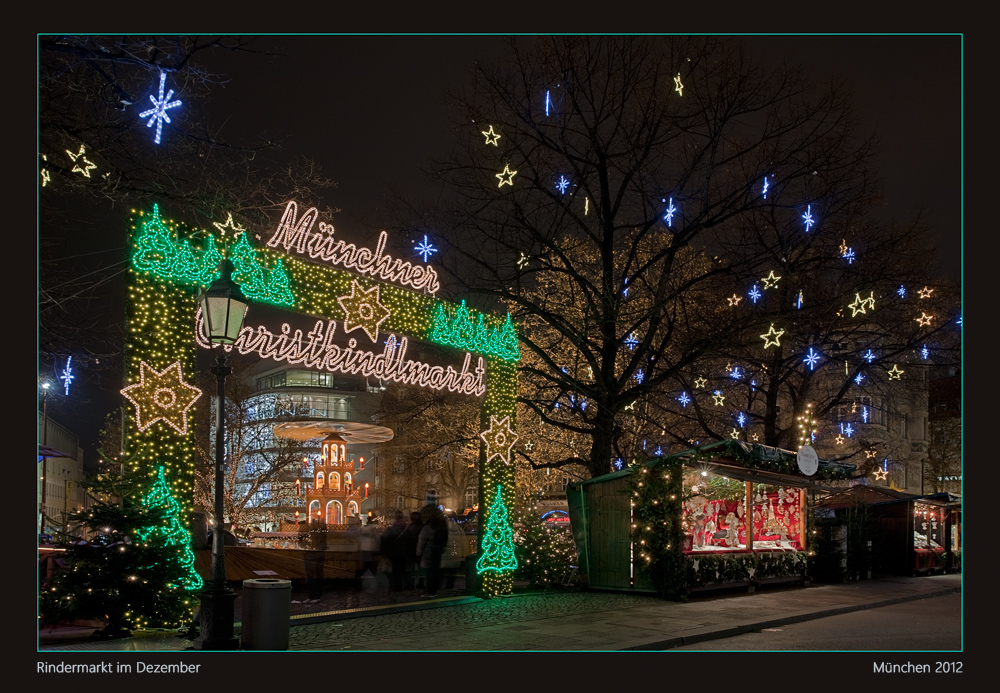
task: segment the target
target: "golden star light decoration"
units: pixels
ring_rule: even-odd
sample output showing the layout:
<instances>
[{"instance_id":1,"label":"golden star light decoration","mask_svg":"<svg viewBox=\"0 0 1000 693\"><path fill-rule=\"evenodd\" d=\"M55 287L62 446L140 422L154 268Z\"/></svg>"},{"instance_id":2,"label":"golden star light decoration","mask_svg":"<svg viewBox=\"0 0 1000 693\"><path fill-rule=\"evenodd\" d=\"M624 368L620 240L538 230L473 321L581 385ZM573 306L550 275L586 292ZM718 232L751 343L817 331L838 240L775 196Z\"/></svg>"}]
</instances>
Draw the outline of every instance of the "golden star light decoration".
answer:
<instances>
[{"instance_id":1,"label":"golden star light decoration","mask_svg":"<svg viewBox=\"0 0 1000 693\"><path fill-rule=\"evenodd\" d=\"M845 443L845 439L843 435L841 434L842 435L838 435L835 439L835 443L839 445L843 445Z\"/></svg>"},{"instance_id":2,"label":"golden star light decoration","mask_svg":"<svg viewBox=\"0 0 1000 693\"><path fill-rule=\"evenodd\" d=\"M716 406L724 406L724 402L725 396L718 391L713 394Z\"/></svg>"},{"instance_id":3,"label":"golden star light decoration","mask_svg":"<svg viewBox=\"0 0 1000 693\"><path fill-rule=\"evenodd\" d=\"M530 260L527 255L523 252L521 252L520 257L517 262L517 266L522 269L528 265Z\"/></svg>"},{"instance_id":4,"label":"golden star light decoration","mask_svg":"<svg viewBox=\"0 0 1000 693\"><path fill-rule=\"evenodd\" d=\"M865 452L866 456L866 460L867 459L875 458L877 454L877 450L867 450Z\"/></svg>"},{"instance_id":5,"label":"golden star light decoration","mask_svg":"<svg viewBox=\"0 0 1000 693\"><path fill-rule=\"evenodd\" d=\"M874 311L875 303L873 292L871 292L869 297L862 299L859 293L856 293L856 300L847 306L852 310L852 317L855 317L859 314L866 314L866 308Z\"/></svg>"},{"instance_id":6,"label":"golden star light decoration","mask_svg":"<svg viewBox=\"0 0 1000 693\"><path fill-rule=\"evenodd\" d=\"M391 311L381 304L379 294L380 286L377 285L367 290L362 289L357 280L352 280L352 290L350 295L338 297L337 301L345 312L343 323L344 332L348 333L358 328L363 329L372 342L377 342L380 324L390 316Z\"/></svg>"},{"instance_id":7,"label":"golden star light decoration","mask_svg":"<svg viewBox=\"0 0 1000 693\"><path fill-rule=\"evenodd\" d=\"M707 382L707 380L703 377L699 376L694 382L695 387L700 388L704 388Z\"/></svg>"},{"instance_id":8,"label":"golden star light decoration","mask_svg":"<svg viewBox=\"0 0 1000 693\"><path fill-rule=\"evenodd\" d=\"M682 82L680 72L674 78L675 86L675 90L681 97L683 94L683 90L684 86Z\"/></svg>"},{"instance_id":9,"label":"golden star light decoration","mask_svg":"<svg viewBox=\"0 0 1000 693\"><path fill-rule=\"evenodd\" d=\"M217 222L212 222L214 226L218 229L224 238L227 234L227 230L231 230L233 239L237 239L240 233L245 233L245 229L242 227L235 224L232 213L228 213L228 218L224 225Z\"/></svg>"},{"instance_id":10,"label":"golden star light decoration","mask_svg":"<svg viewBox=\"0 0 1000 693\"><path fill-rule=\"evenodd\" d=\"M491 124L488 131L481 131L485 138L485 144L489 145L498 146L498 140L501 136L499 133L495 132L493 127Z\"/></svg>"},{"instance_id":11,"label":"golden star light decoration","mask_svg":"<svg viewBox=\"0 0 1000 693\"><path fill-rule=\"evenodd\" d=\"M739 435L739 433L738 429L734 427L730 433L730 437L733 439L738 439Z\"/></svg>"},{"instance_id":12,"label":"golden star light decoration","mask_svg":"<svg viewBox=\"0 0 1000 693\"><path fill-rule=\"evenodd\" d=\"M774 324L772 323L768 332L759 336L765 340L765 349L772 345L780 346L779 337L784 334L784 330L775 330Z\"/></svg>"},{"instance_id":13,"label":"golden star light decoration","mask_svg":"<svg viewBox=\"0 0 1000 693\"><path fill-rule=\"evenodd\" d=\"M512 186L514 176L517 172L516 170L510 171L509 164L505 164L505 168L501 173L495 174L499 181L498 187L502 187L505 183Z\"/></svg>"},{"instance_id":14,"label":"golden star light decoration","mask_svg":"<svg viewBox=\"0 0 1000 693\"><path fill-rule=\"evenodd\" d=\"M775 288L782 277L780 276L775 276L774 270L771 270L768 276L761 279L763 283L763 289Z\"/></svg>"},{"instance_id":15,"label":"golden star light decoration","mask_svg":"<svg viewBox=\"0 0 1000 693\"><path fill-rule=\"evenodd\" d=\"M729 306L736 306L741 301L741 297L737 294L734 294L733 296L727 299Z\"/></svg>"},{"instance_id":16,"label":"golden star light decoration","mask_svg":"<svg viewBox=\"0 0 1000 693\"><path fill-rule=\"evenodd\" d=\"M885 469L877 468L873 471L874 477L875 475L876 480L883 480L881 481L887 480L888 473Z\"/></svg>"},{"instance_id":17,"label":"golden star light decoration","mask_svg":"<svg viewBox=\"0 0 1000 693\"><path fill-rule=\"evenodd\" d=\"M915 319L919 326L929 326L934 316L922 313L920 317L916 318Z\"/></svg>"},{"instance_id":18,"label":"golden star light decoration","mask_svg":"<svg viewBox=\"0 0 1000 693\"><path fill-rule=\"evenodd\" d=\"M504 463L509 465L511 449L519 438L510 426L510 417L506 416L498 420L495 415L490 415L490 428L480 433L480 436L486 444L486 461L488 462L494 457L500 457Z\"/></svg>"},{"instance_id":19,"label":"golden star light decoration","mask_svg":"<svg viewBox=\"0 0 1000 693\"><path fill-rule=\"evenodd\" d=\"M894 364L891 370L888 371L888 376L890 380L894 379L898 380L901 379L901 375L906 371L899 369L898 364Z\"/></svg>"},{"instance_id":20,"label":"golden star light decoration","mask_svg":"<svg viewBox=\"0 0 1000 693\"><path fill-rule=\"evenodd\" d=\"M919 299L925 299L930 298L931 294L933 293L933 289L929 287L925 286L925 287L918 291Z\"/></svg>"},{"instance_id":21,"label":"golden star light decoration","mask_svg":"<svg viewBox=\"0 0 1000 693\"><path fill-rule=\"evenodd\" d=\"M70 172L79 173L85 177L90 178L90 171L96 168L96 165L84 156L85 152L85 146L81 144L78 153L74 154L69 150L65 150L67 154L75 164ZM82 168L81 162L82 159Z\"/></svg>"},{"instance_id":22,"label":"golden star light decoration","mask_svg":"<svg viewBox=\"0 0 1000 693\"><path fill-rule=\"evenodd\" d=\"M136 408L136 427L142 432L158 421L162 421L182 435L187 435L187 412L202 394L200 389L184 382L180 362L175 362L159 372L145 361L140 361L140 382L122 388L121 392Z\"/></svg>"}]
</instances>

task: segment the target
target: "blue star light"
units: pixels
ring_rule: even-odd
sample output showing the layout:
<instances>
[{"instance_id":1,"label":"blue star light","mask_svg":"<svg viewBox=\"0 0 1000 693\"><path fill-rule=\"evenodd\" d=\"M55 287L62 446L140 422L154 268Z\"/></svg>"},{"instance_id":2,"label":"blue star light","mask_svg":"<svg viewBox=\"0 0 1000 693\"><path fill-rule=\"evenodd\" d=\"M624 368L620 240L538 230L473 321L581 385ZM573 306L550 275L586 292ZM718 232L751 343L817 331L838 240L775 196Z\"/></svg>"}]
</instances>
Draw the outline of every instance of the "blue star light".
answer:
<instances>
[{"instance_id":1,"label":"blue star light","mask_svg":"<svg viewBox=\"0 0 1000 693\"><path fill-rule=\"evenodd\" d=\"M769 182L767 177L765 176L763 180L763 187L762 189L763 199L767 199L767 194L769 187Z\"/></svg>"},{"instance_id":2,"label":"blue star light","mask_svg":"<svg viewBox=\"0 0 1000 693\"><path fill-rule=\"evenodd\" d=\"M848 260L849 264L852 264L855 256L854 252L852 248L848 248L843 254L842 257Z\"/></svg>"},{"instance_id":3,"label":"blue star light","mask_svg":"<svg viewBox=\"0 0 1000 693\"><path fill-rule=\"evenodd\" d=\"M620 458L616 458L614 462L613 461L613 465L616 470L620 470L623 468L624 464L623 460Z\"/></svg>"},{"instance_id":4,"label":"blue star light","mask_svg":"<svg viewBox=\"0 0 1000 693\"><path fill-rule=\"evenodd\" d=\"M798 293L796 300L795 305L797 309L801 309L803 301L803 293L801 289Z\"/></svg>"},{"instance_id":5,"label":"blue star light","mask_svg":"<svg viewBox=\"0 0 1000 693\"><path fill-rule=\"evenodd\" d=\"M686 408L687 404L690 403L691 399L686 392L682 392L682 393L677 399L682 405L682 406Z\"/></svg>"},{"instance_id":6,"label":"blue star light","mask_svg":"<svg viewBox=\"0 0 1000 693\"><path fill-rule=\"evenodd\" d=\"M864 379L865 376L863 374L859 373L854 379L855 383L859 385L861 384Z\"/></svg>"},{"instance_id":7,"label":"blue star light","mask_svg":"<svg viewBox=\"0 0 1000 693\"><path fill-rule=\"evenodd\" d=\"M738 425L742 428L746 422L746 417L743 412L740 412L738 416L737 417L737 421Z\"/></svg>"},{"instance_id":8,"label":"blue star light","mask_svg":"<svg viewBox=\"0 0 1000 693\"><path fill-rule=\"evenodd\" d=\"M815 364L820 360L820 354L814 351L812 347L810 347L809 351L803 361L809 365L810 370L814 370Z\"/></svg>"},{"instance_id":9,"label":"blue star light","mask_svg":"<svg viewBox=\"0 0 1000 693\"><path fill-rule=\"evenodd\" d=\"M906 292L905 286L901 284L899 288L898 288L896 292L901 298L905 298Z\"/></svg>"},{"instance_id":10,"label":"blue star light","mask_svg":"<svg viewBox=\"0 0 1000 693\"><path fill-rule=\"evenodd\" d=\"M849 439L853 435L854 431L853 426L849 423L845 424L847 425L842 426L842 431Z\"/></svg>"},{"instance_id":11,"label":"blue star light","mask_svg":"<svg viewBox=\"0 0 1000 693\"><path fill-rule=\"evenodd\" d=\"M753 303L756 303L762 295L758 289L756 284L754 284L750 292L748 292L748 296L752 299Z\"/></svg>"},{"instance_id":12,"label":"blue star light","mask_svg":"<svg viewBox=\"0 0 1000 693\"><path fill-rule=\"evenodd\" d=\"M655 455L653 456L661 456L664 454L662 450L662 447L658 445L656 449L653 454Z\"/></svg>"},{"instance_id":13,"label":"blue star light","mask_svg":"<svg viewBox=\"0 0 1000 693\"><path fill-rule=\"evenodd\" d=\"M416 246L417 254L422 256L425 263L427 262L429 256L438 251L433 245L429 243L427 235L424 235L422 243Z\"/></svg>"},{"instance_id":14,"label":"blue star light","mask_svg":"<svg viewBox=\"0 0 1000 693\"><path fill-rule=\"evenodd\" d=\"M863 358L867 360L870 363L874 361L876 357L874 353L870 348L863 356Z\"/></svg>"},{"instance_id":15,"label":"blue star light","mask_svg":"<svg viewBox=\"0 0 1000 693\"><path fill-rule=\"evenodd\" d=\"M635 378L638 383L642 383L644 378L644 372L642 369L638 369L635 374Z\"/></svg>"},{"instance_id":16,"label":"blue star light","mask_svg":"<svg viewBox=\"0 0 1000 693\"><path fill-rule=\"evenodd\" d=\"M628 292L629 290L627 285L628 283L628 279L629 278L625 277L623 283L624 287L622 292L624 297L628 297Z\"/></svg>"},{"instance_id":17,"label":"blue star light","mask_svg":"<svg viewBox=\"0 0 1000 693\"><path fill-rule=\"evenodd\" d=\"M742 373L740 371L738 366L731 371L730 375L733 379L738 380L742 377Z\"/></svg>"},{"instance_id":18,"label":"blue star light","mask_svg":"<svg viewBox=\"0 0 1000 693\"><path fill-rule=\"evenodd\" d=\"M559 190L561 194L564 194L566 189L570 183L565 177L566 176L561 175L560 178L554 186Z\"/></svg>"},{"instance_id":19,"label":"blue star light","mask_svg":"<svg viewBox=\"0 0 1000 693\"><path fill-rule=\"evenodd\" d=\"M805 227L806 232L809 232L812 225L816 224L811 214L811 205L808 204L806 214L805 212L802 216L806 229Z\"/></svg>"},{"instance_id":20,"label":"blue star light","mask_svg":"<svg viewBox=\"0 0 1000 693\"><path fill-rule=\"evenodd\" d=\"M865 405L862 409L862 419L864 423L868 423L869 414L868 409Z\"/></svg>"},{"instance_id":21,"label":"blue star light","mask_svg":"<svg viewBox=\"0 0 1000 693\"><path fill-rule=\"evenodd\" d=\"M662 218L667 222L668 227L672 225L672 220L673 216L677 210L672 201L672 198L670 198L666 212Z\"/></svg>"},{"instance_id":22,"label":"blue star light","mask_svg":"<svg viewBox=\"0 0 1000 693\"><path fill-rule=\"evenodd\" d=\"M155 98L151 95L149 96L154 108L142 112L138 115L141 119L151 115L146 127L151 127L155 121L156 125L156 133L154 141L158 145L161 140L162 122L171 123L170 118L166 112L169 109L174 108L182 104L181 100L169 101L175 92L171 89L164 97L164 92L166 73L161 71L160 73L159 92L159 99Z\"/></svg>"},{"instance_id":23,"label":"blue star light","mask_svg":"<svg viewBox=\"0 0 1000 693\"><path fill-rule=\"evenodd\" d=\"M68 356L66 365L63 370L60 377L65 387L65 395L68 395L69 386L74 377L71 366L71 362L72 356Z\"/></svg>"},{"instance_id":24,"label":"blue star light","mask_svg":"<svg viewBox=\"0 0 1000 693\"><path fill-rule=\"evenodd\" d=\"M633 332L624 340L624 344L631 350L635 350L633 349L638 345L639 341L635 336Z\"/></svg>"},{"instance_id":25,"label":"blue star light","mask_svg":"<svg viewBox=\"0 0 1000 693\"><path fill-rule=\"evenodd\" d=\"M929 353L929 349L924 344L920 352L923 359L928 359Z\"/></svg>"}]
</instances>

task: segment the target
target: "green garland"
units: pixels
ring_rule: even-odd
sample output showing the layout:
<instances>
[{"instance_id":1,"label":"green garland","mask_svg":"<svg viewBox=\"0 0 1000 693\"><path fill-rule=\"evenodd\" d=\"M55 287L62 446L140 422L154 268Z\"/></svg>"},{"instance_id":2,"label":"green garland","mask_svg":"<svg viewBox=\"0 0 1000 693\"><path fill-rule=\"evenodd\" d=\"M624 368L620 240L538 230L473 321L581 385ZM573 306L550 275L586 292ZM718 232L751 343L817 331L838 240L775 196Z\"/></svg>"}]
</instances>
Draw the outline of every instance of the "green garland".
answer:
<instances>
[{"instance_id":1,"label":"green garland","mask_svg":"<svg viewBox=\"0 0 1000 693\"><path fill-rule=\"evenodd\" d=\"M705 554L688 557L684 578L686 586L690 587L746 581L754 582L768 578L791 577L805 576L807 569L807 552L762 552L723 554Z\"/></svg>"},{"instance_id":2,"label":"green garland","mask_svg":"<svg viewBox=\"0 0 1000 693\"><path fill-rule=\"evenodd\" d=\"M633 508L632 539L636 548L635 563L648 574L659 596L667 599L682 600L686 598L687 588L684 578L685 558L682 550L683 534L681 523L682 507L683 463L680 459L666 458L651 466L635 467L627 485Z\"/></svg>"}]
</instances>

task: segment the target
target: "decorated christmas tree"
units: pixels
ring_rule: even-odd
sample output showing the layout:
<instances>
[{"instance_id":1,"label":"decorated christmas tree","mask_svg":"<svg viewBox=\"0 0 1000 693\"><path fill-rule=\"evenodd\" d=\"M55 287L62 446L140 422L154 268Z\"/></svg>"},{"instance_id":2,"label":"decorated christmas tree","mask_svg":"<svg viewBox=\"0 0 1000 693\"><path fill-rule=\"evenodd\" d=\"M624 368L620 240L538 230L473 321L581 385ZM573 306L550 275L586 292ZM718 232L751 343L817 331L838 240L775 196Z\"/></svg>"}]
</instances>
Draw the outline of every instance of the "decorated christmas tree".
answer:
<instances>
[{"instance_id":1,"label":"decorated christmas tree","mask_svg":"<svg viewBox=\"0 0 1000 693\"><path fill-rule=\"evenodd\" d=\"M502 494L502 487L498 484L490 509L488 522L483 532L480 556L476 564L477 572L482 573L489 571L499 572L518 568L518 562L515 556L515 548L513 531L508 520L508 511L503 501Z\"/></svg>"}]
</instances>

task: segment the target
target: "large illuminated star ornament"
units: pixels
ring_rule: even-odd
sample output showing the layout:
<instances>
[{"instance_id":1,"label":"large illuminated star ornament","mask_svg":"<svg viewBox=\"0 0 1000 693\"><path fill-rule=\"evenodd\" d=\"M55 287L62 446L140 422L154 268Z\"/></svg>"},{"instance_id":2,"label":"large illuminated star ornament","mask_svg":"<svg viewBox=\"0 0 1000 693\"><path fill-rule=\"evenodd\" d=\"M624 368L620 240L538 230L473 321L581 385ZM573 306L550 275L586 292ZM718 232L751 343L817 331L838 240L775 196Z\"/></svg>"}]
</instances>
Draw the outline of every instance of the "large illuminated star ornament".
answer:
<instances>
[{"instance_id":1,"label":"large illuminated star ornament","mask_svg":"<svg viewBox=\"0 0 1000 693\"><path fill-rule=\"evenodd\" d=\"M241 226L237 225L234 221L232 213L228 213L227 221L223 224L216 222L212 222L214 226L218 229L224 238L227 234L227 230L232 232L232 238L237 239L240 233L245 233L245 229Z\"/></svg>"},{"instance_id":2,"label":"large illuminated star ornament","mask_svg":"<svg viewBox=\"0 0 1000 693\"><path fill-rule=\"evenodd\" d=\"M85 177L90 178L90 171L96 168L96 165L84 156L85 152L85 147L81 143L78 153L74 154L69 150L65 150L67 154L75 164L70 171L79 173ZM82 160L82 169L81 164L79 160Z\"/></svg>"},{"instance_id":3,"label":"large illuminated star ornament","mask_svg":"<svg viewBox=\"0 0 1000 693\"><path fill-rule=\"evenodd\" d=\"M694 383L695 387L700 388L704 388L708 381L703 377L699 376L699 377L695 379Z\"/></svg>"},{"instance_id":4,"label":"large illuminated star ornament","mask_svg":"<svg viewBox=\"0 0 1000 693\"><path fill-rule=\"evenodd\" d=\"M481 131L485 138L485 144L489 145L498 146L498 140L501 136L499 133L495 132L493 127L491 124L488 131Z\"/></svg>"},{"instance_id":5,"label":"large illuminated star ornament","mask_svg":"<svg viewBox=\"0 0 1000 693\"><path fill-rule=\"evenodd\" d=\"M856 293L856 300L847 306L852 310L852 318L859 314L866 314L866 307L869 306L874 310L874 299L873 295L866 299L862 299L859 293Z\"/></svg>"},{"instance_id":6,"label":"large illuminated star ornament","mask_svg":"<svg viewBox=\"0 0 1000 693\"><path fill-rule=\"evenodd\" d=\"M877 468L873 471L874 477L875 475L876 480L883 480L881 481L887 480L887 470L879 468Z\"/></svg>"},{"instance_id":7,"label":"large illuminated star ornament","mask_svg":"<svg viewBox=\"0 0 1000 693\"><path fill-rule=\"evenodd\" d=\"M121 389L121 393L136 407L136 425L139 431L144 431L157 421L164 421L182 435L187 435L187 413L201 394L201 390L183 381L180 362L175 362L161 371L157 371L146 362L140 361L140 382Z\"/></svg>"},{"instance_id":8,"label":"large illuminated star ornament","mask_svg":"<svg viewBox=\"0 0 1000 693\"><path fill-rule=\"evenodd\" d=\"M889 379L894 379L898 380L901 379L901 375L906 372L898 368L898 364L894 364L892 369L888 370L888 375Z\"/></svg>"},{"instance_id":9,"label":"large illuminated star ornament","mask_svg":"<svg viewBox=\"0 0 1000 693\"><path fill-rule=\"evenodd\" d=\"M719 389L713 392L713 397L715 402L715 406L723 406L724 401L725 397Z\"/></svg>"},{"instance_id":10,"label":"large illuminated star ornament","mask_svg":"<svg viewBox=\"0 0 1000 693\"><path fill-rule=\"evenodd\" d=\"M362 289L356 280L352 280L352 290L350 295L338 297L337 301L345 312L343 323L344 331L349 332L361 327L373 342L377 342L380 325L392 312L380 303L379 291L380 287L377 285L367 290Z\"/></svg>"},{"instance_id":11,"label":"large illuminated star ornament","mask_svg":"<svg viewBox=\"0 0 1000 693\"><path fill-rule=\"evenodd\" d=\"M498 187L502 187L505 183L512 186L513 182L513 176L518 172L510 170L509 164L505 164L505 168L501 173L495 174L499 181Z\"/></svg>"},{"instance_id":12,"label":"large illuminated star ornament","mask_svg":"<svg viewBox=\"0 0 1000 693\"><path fill-rule=\"evenodd\" d=\"M422 256L424 262L426 263L430 255L438 251L439 250L430 243L426 234L425 233L422 243L416 246L417 254Z\"/></svg>"},{"instance_id":13,"label":"large illuminated star ornament","mask_svg":"<svg viewBox=\"0 0 1000 693\"><path fill-rule=\"evenodd\" d=\"M565 194L565 190L570 184L569 180L564 177L566 176L561 175L555 186L559 190L561 194Z\"/></svg>"},{"instance_id":14,"label":"large illuminated star ornament","mask_svg":"<svg viewBox=\"0 0 1000 693\"><path fill-rule=\"evenodd\" d=\"M772 345L772 338L773 340L773 345L780 346L779 337L784 334L784 330L775 330L773 322L767 333L760 335L761 338L765 340L765 349Z\"/></svg>"},{"instance_id":15,"label":"large illuminated star ornament","mask_svg":"<svg viewBox=\"0 0 1000 693\"><path fill-rule=\"evenodd\" d=\"M781 276L775 276L774 272L775 271L771 270L768 276L762 279L763 283L763 287L766 291L766 289L773 288L777 286L778 282L781 278Z\"/></svg>"},{"instance_id":16,"label":"large illuminated star ornament","mask_svg":"<svg viewBox=\"0 0 1000 693\"><path fill-rule=\"evenodd\" d=\"M932 315L927 315L926 313L922 313L920 317L915 319L919 326L929 326L933 317Z\"/></svg>"},{"instance_id":17,"label":"large illuminated star ornament","mask_svg":"<svg viewBox=\"0 0 1000 693\"><path fill-rule=\"evenodd\" d=\"M171 123L170 116L165 112L182 104L181 100L170 101L174 93L171 88L164 97L164 92L166 73L161 71L160 73L159 90L158 98L154 98L151 94L149 97L154 107L138 114L140 118L151 117L147 123L147 127L151 127L155 121L156 125L156 133L154 141L157 145L161 142L162 122Z\"/></svg>"},{"instance_id":18,"label":"large illuminated star ornament","mask_svg":"<svg viewBox=\"0 0 1000 693\"><path fill-rule=\"evenodd\" d=\"M500 457L505 464L510 464L510 455L511 449L518 439L518 437L510 426L510 417L506 416L499 420L492 414L490 420L490 428L480 433L480 436L487 445L486 458L487 463L494 457Z\"/></svg>"}]
</instances>

